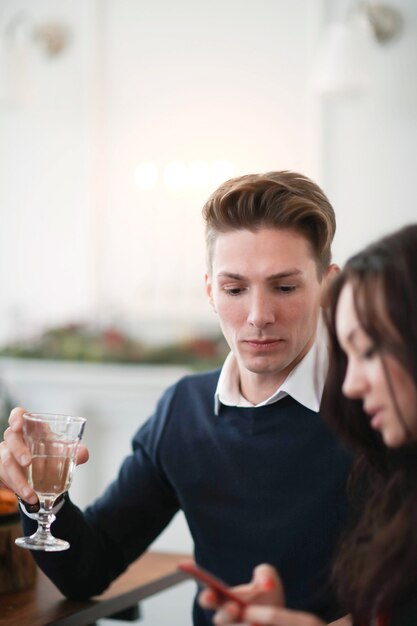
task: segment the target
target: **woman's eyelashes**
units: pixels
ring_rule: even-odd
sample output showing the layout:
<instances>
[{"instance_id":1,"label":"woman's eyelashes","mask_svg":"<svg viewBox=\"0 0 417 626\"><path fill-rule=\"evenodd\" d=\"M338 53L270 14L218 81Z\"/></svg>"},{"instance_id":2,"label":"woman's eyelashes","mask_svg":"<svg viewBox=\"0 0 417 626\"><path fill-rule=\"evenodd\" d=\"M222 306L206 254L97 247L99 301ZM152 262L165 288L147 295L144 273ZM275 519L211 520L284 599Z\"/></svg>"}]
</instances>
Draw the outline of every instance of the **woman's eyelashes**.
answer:
<instances>
[{"instance_id":1,"label":"woman's eyelashes","mask_svg":"<svg viewBox=\"0 0 417 626\"><path fill-rule=\"evenodd\" d=\"M368 360L372 359L377 353L378 351L377 347L375 344L371 344L366 348L362 351L361 355L363 359Z\"/></svg>"}]
</instances>

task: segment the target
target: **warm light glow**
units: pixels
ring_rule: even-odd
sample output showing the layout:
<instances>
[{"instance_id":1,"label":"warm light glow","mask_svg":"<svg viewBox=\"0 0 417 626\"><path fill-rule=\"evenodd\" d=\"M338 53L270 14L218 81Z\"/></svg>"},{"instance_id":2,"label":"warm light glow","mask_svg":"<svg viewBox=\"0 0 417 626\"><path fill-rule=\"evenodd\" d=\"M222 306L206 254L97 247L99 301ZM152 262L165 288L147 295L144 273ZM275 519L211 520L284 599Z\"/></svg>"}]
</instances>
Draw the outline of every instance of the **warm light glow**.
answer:
<instances>
[{"instance_id":1,"label":"warm light glow","mask_svg":"<svg viewBox=\"0 0 417 626\"><path fill-rule=\"evenodd\" d=\"M211 163L201 160L196 160L187 163L180 161L175 161L170 163L161 171L159 166L152 162L140 162L135 168L133 176L136 186L141 189L150 189L156 186L161 178L163 183L170 191L187 191L195 189L211 188L234 176L234 168L231 162L227 160L218 160Z\"/></svg>"},{"instance_id":2,"label":"warm light glow","mask_svg":"<svg viewBox=\"0 0 417 626\"><path fill-rule=\"evenodd\" d=\"M203 161L191 161L188 166L188 183L190 187L195 188L203 188L208 186L209 180L209 166L207 162Z\"/></svg>"},{"instance_id":3,"label":"warm light glow","mask_svg":"<svg viewBox=\"0 0 417 626\"><path fill-rule=\"evenodd\" d=\"M185 163L179 161L171 163L165 168L164 175L164 180L165 184L170 190L175 191L181 190L188 186L188 169Z\"/></svg>"},{"instance_id":4,"label":"warm light glow","mask_svg":"<svg viewBox=\"0 0 417 626\"><path fill-rule=\"evenodd\" d=\"M211 182L213 186L217 186L234 176L234 168L231 162L226 160L218 160L213 163L211 167Z\"/></svg>"},{"instance_id":5,"label":"warm light glow","mask_svg":"<svg viewBox=\"0 0 417 626\"><path fill-rule=\"evenodd\" d=\"M158 170L155 164L151 162L143 162L138 164L134 171L134 179L135 183L139 188L144 189L149 189L155 186L158 180Z\"/></svg>"}]
</instances>

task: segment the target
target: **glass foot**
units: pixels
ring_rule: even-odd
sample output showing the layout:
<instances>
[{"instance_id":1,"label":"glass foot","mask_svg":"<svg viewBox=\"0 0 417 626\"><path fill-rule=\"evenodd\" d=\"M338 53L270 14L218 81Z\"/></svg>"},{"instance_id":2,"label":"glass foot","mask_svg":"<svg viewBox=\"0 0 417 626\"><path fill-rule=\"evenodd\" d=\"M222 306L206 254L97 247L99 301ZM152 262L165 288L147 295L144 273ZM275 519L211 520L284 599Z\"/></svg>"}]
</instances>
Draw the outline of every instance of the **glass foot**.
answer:
<instances>
[{"instance_id":1,"label":"glass foot","mask_svg":"<svg viewBox=\"0 0 417 626\"><path fill-rule=\"evenodd\" d=\"M53 537L52 535L46 539L37 537L33 535L26 537L22 537L15 539L15 543L18 547L34 550L38 550L50 552L54 552L66 550L71 546L67 541Z\"/></svg>"}]
</instances>

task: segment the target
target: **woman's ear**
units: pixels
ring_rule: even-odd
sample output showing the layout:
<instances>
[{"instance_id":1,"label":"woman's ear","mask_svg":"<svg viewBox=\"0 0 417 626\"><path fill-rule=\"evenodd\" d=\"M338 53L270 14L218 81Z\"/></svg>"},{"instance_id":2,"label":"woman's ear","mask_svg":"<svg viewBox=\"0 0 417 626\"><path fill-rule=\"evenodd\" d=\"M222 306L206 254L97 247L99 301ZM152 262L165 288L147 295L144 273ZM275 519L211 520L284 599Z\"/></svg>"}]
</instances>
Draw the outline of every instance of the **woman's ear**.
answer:
<instances>
[{"instance_id":1,"label":"woman's ear","mask_svg":"<svg viewBox=\"0 0 417 626\"><path fill-rule=\"evenodd\" d=\"M328 298L328 289L334 278L338 275L340 271L340 267L336 264L330 264L326 270L323 276L322 282L321 301L321 307L325 308L329 305Z\"/></svg>"}]
</instances>

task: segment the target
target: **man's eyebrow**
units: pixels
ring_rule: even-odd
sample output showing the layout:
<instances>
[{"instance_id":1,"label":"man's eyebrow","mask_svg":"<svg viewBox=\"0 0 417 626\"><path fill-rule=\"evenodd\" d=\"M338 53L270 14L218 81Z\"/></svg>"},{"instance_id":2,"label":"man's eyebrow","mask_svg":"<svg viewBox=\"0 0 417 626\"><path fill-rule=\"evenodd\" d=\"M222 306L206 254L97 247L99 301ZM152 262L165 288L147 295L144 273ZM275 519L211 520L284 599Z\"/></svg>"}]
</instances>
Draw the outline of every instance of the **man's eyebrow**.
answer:
<instances>
[{"instance_id":1,"label":"man's eyebrow","mask_svg":"<svg viewBox=\"0 0 417 626\"><path fill-rule=\"evenodd\" d=\"M243 280L246 278L242 275L230 272L228 272L222 271L224 272L219 272L217 275L218 278L230 278L238 280Z\"/></svg>"},{"instance_id":2,"label":"man's eyebrow","mask_svg":"<svg viewBox=\"0 0 417 626\"><path fill-rule=\"evenodd\" d=\"M285 278L294 277L303 273L300 269L295 268L291 268L282 272L277 273L267 277L267 281L272 281L281 279ZM231 272L223 271L217 274L217 278L230 278L238 280L246 280L246 277L240 274L235 273Z\"/></svg>"},{"instance_id":3,"label":"man's eyebrow","mask_svg":"<svg viewBox=\"0 0 417 626\"><path fill-rule=\"evenodd\" d=\"M294 277L303 273L300 269L295 268L291 268L282 272L277 273L270 276L266 279L273 281L271 280L276 280L284 278Z\"/></svg>"}]
</instances>

